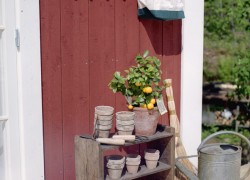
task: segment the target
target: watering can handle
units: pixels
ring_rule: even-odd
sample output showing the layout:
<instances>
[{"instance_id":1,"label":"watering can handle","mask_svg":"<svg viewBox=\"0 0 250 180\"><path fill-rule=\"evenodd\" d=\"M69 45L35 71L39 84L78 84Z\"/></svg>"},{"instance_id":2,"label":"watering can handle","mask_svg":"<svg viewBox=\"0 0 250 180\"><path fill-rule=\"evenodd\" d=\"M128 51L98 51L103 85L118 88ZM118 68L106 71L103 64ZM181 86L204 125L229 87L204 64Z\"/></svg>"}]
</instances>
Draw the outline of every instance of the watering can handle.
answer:
<instances>
[{"instance_id":1,"label":"watering can handle","mask_svg":"<svg viewBox=\"0 0 250 180\"><path fill-rule=\"evenodd\" d=\"M223 134L232 134L238 136L246 141L248 145L249 150L250 148L250 142L246 137L239 133L231 131L221 131L214 133L209 136L203 140L201 144L200 144L198 148L198 153L202 147L203 147L206 142L207 144L207 141L216 136ZM249 168L245 175L239 180L243 180L250 175L250 166L249 164Z\"/></svg>"}]
</instances>

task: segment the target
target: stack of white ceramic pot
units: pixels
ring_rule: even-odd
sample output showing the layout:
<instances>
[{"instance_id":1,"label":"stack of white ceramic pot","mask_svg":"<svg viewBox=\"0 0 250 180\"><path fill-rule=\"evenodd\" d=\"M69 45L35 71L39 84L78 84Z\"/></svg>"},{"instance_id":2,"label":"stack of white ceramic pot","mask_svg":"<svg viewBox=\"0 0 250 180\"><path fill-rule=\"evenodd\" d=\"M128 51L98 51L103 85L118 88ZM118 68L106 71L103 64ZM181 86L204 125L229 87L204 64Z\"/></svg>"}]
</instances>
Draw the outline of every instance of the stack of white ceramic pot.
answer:
<instances>
[{"instance_id":1,"label":"stack of white ceramic pot","mask_svg":"<svg viewBox=\"0 0 250 180\"><path fill-rule=\"evenodd\" d=\"M126 111L120 111L122 112L117 112L116 115L116 129L118 130L118 134L121 135L131 135L133 133L134 127L134 118L135 114L134 112Z\"/></svg>"},{"instance_id":2,"label":"stack of white ceramic pot","mask_svg":"<svg viewBox=\"0 0 250 180\"><path fill-rule=\"evenodd\" d=\"M95 108L95 124L96 136L102 138L108 138L109 136L110 129L112 128L112 122L113 118L114 108L110 106L98 106L96 107Z\"/></svg>"},{"instance_id":3,"label":"stack of white ceramic pot","mask_svg":"<svg viewBox=\"0 0 250 180\"><path fill-rule=\"evenodd\" d=\"M123 169L125 164L125 157L120 155L111 155L107 157L107 165L109 177L111 179L120 179L122 174Z\"/></svg>"}]
</instances>

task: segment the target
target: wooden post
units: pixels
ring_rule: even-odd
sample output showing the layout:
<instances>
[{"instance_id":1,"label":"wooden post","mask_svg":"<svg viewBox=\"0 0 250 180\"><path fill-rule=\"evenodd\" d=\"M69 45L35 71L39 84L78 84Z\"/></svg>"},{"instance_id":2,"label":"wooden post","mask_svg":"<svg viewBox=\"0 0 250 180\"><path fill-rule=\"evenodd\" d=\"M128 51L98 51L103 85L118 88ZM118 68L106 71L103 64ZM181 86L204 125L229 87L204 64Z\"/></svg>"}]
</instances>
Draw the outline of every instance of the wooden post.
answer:
<instances>
[{"instance_id":1,"label":"wooden post","mask_svg":"<svg viewBox=\"0 0 250 180\"><path fill-rule=\"evenodd\" d=\"M75 153L76 173L76 180L88 180L92 179L99 180L103 180L104 175L104 171L103 164L104 164L101 149L99 143L90 139L85 139L78 136L76 136L75 139Z\"/></svg>"}]
</instances>

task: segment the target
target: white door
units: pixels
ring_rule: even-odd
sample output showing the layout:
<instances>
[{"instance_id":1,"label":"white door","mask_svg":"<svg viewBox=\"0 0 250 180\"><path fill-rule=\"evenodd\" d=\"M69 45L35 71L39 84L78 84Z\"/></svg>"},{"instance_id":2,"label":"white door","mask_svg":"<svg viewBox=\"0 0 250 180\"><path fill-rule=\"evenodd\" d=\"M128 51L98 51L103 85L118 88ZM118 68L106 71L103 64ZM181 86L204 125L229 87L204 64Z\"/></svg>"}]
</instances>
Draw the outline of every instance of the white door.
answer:
<instances>
[{"instance_id":1,"label":"white door","mask_svg":"<svg viewBox=\"0 0 250 180\"><path fill-rule=\"evenodd\" d=\"M15 7L14 0L0 0L0 180L16 180L20 179L21 175L21 171L20 142L19 132L20 130L19 126L18 111L18 93L17 86L18 88L17 79L17 49L15 43Z\"/></svg>"}]
</instances>

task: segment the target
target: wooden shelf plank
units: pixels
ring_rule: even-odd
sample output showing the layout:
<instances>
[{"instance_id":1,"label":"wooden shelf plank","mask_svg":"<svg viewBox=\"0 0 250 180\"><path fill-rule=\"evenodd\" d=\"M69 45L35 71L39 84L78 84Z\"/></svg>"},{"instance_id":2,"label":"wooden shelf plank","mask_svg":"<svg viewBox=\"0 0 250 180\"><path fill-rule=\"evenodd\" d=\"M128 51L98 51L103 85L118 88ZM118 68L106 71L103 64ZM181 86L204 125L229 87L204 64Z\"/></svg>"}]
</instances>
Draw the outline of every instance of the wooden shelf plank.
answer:
<instances>
[{"instance_id":1,"label":"wooden shelf plank","mask_svg":"<svg viewBox=\"0 0 250 180\"><path fill-rule=\"evenodd\" d=\"M164 132L159 132L158 130L158 132L151 136L143 137L137 137L135 142L131 143L126 142L124 146L130 146L138 144L145 143L159 139L168 137L172 137L173 135L172 133ZM106 150L119 148L122 146L116 145L108 145L102 144L101 147L103 150Z\"/></svg>"},{"instance_id":2,"label":"wooden shelf plank","mask_svg":"<svg viewBox=\"0 0 250 180\"><path fill-rule=\"evenodd\" d=\"M130 174L126 172L126 174L121 176L120 180L130 180L146 176L160 172L165 171L172 168L171 167L171 166L167 164L160 162L159 162L158 166L154 169L149 170L145 165L142 165L139 170L138 173L134 174ZM111 180L107 174L106 179L107 180Z\"/></svg>"}]
</instances>

